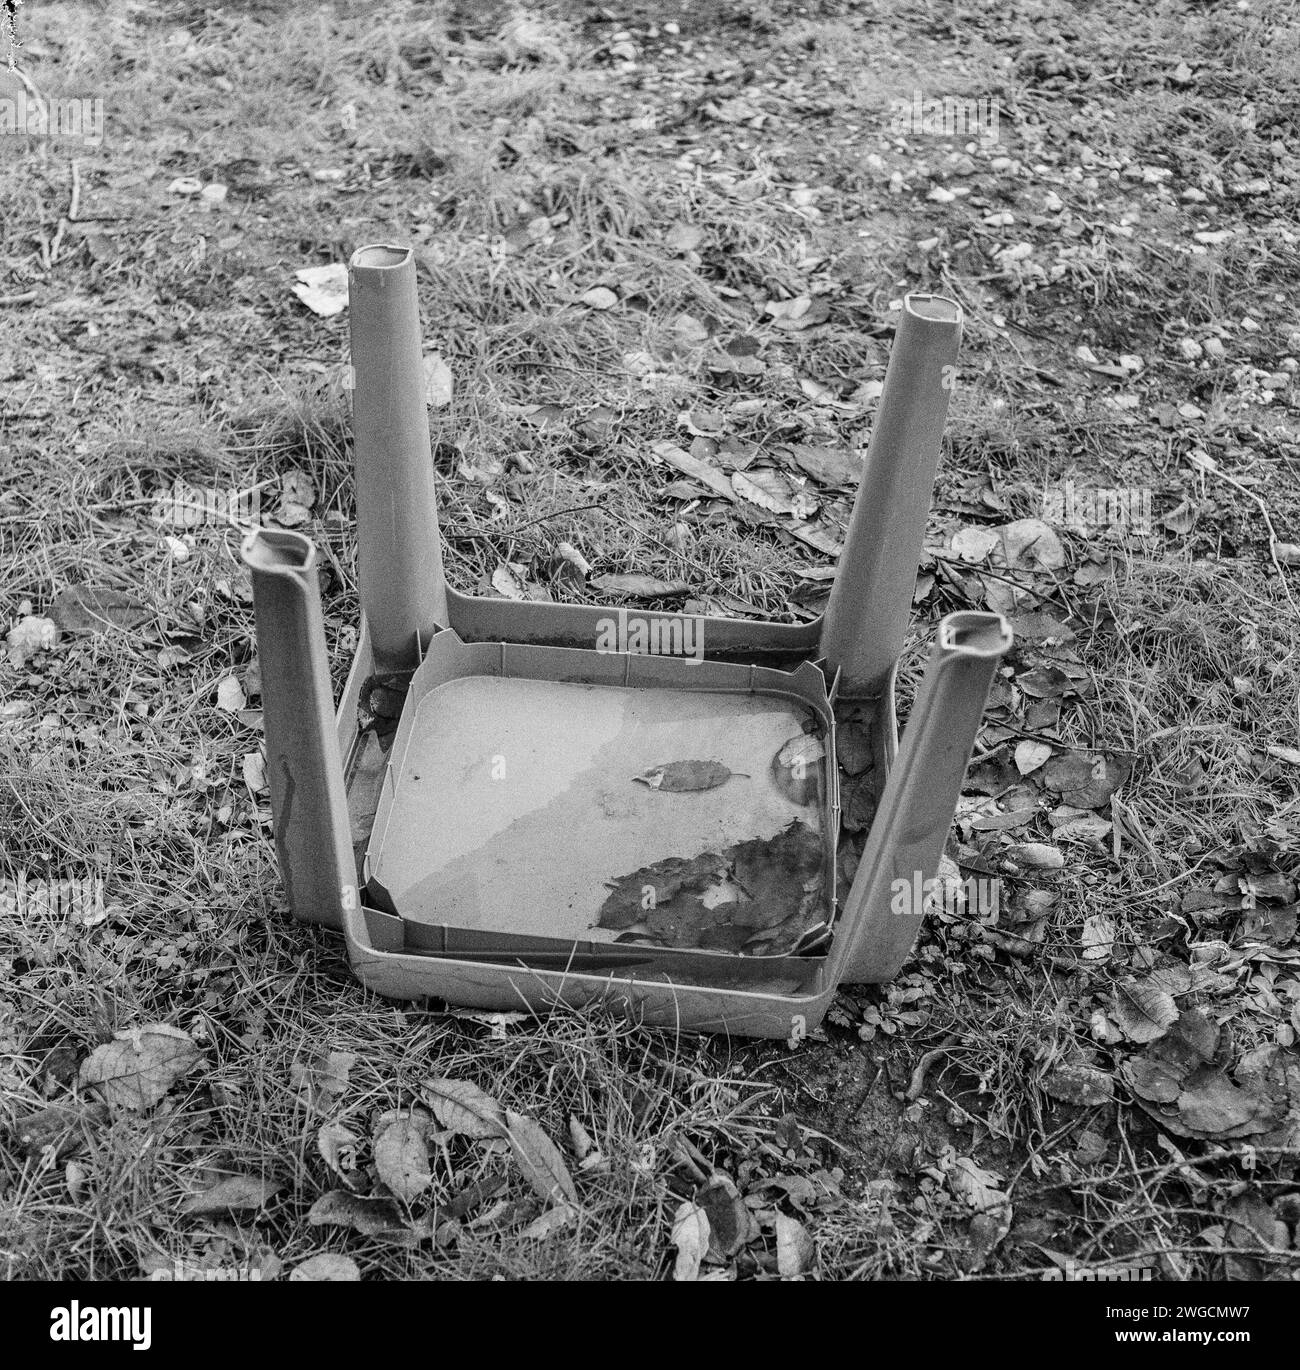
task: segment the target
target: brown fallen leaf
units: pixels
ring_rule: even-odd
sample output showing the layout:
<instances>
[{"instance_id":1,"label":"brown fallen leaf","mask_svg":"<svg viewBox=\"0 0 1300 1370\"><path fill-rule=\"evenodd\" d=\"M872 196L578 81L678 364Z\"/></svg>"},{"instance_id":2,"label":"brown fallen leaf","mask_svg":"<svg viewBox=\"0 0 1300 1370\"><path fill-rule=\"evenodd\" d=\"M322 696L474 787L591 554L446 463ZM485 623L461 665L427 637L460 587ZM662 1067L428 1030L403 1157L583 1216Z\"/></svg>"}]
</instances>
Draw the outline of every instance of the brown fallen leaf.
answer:
<instances>
[{"instance_id":1,"label":"brown fallen leaf","mask_svg":"<svg viewBox=\"0 0 1300 1370\"><path fill-rule=\"evenodd\" d=\"M101 633L113 628L134 628L152 618L152 612L147 606L130 594L115 590L75 584L61 591L51 607L50 616L58 627L64 631Z\"/></svg>"},{"instance_id":2,"label":"brown fallen leaf","mask_svg":"<svg viewBox=\"0 0 1300 1370\"><path fill-rule=\"evenodd\" d=\"M825 747L822 739L815 734L800 734L783 744L774 757L771 766L772 778L783 795L793 803L806 806L813 803L821 792Z\"/></svg>"},{"instance_id":3,"label":"brown fallen leaf","mask_svg":"<svg viewBox=\"0 0 1300 1370\"><path fill-rule=\"evenodd\" d=\"M653 443L651 449L655 456L683 474L735 503L738 497L730 481L720 469L689 453L675 444L665 441Z\"/></svg>"},{"instance_id":4,"label":"brown fallen leaf","mask_svg":"<svg viewBox=\"0 0 1300 1370\"><path fill-rule=\"evenodd\" d=\"M1116 933L1115 921L1105 914L1091 914L1085 919L1081 939L1084 960L1099 962L1108 960L1112 954Z\"/></svg>"},{"instance_id":5,"label":"brown fallen leaf","mask_svg":"<svg viewBox=\"0 0 1300 1370\"><path fill-rule=\"evenodd\" d=\"M442 1127L461 1135L480 1140L506 1135L506 1114L501 1105L472 1082L447 1078L429 1078L422 1083L421 1092Z\"/></svg>"},{"instance_id":6,"label":"brown fallen leaf","mask_svg":"<svg viewBox=\"0 0 1300 1370\"><path fill-rule=\"evenodd\" d=\"M1002 526L996 530L1000 535L1007 566L1016 569L1053 571L1064 566L1067 557L1058 535L1041 519L1025 518Z\"/></svg>"},{"instance_id":7,"label":"brown fallen leaf","mask_svg":"<svg viewBox=\"0 0 1300 1370\"><path fill-rule=\"evenodd\" d=\"M82 1087L94 1089L110 1106L139 1110L151 1108L161 1100L175 1083L199 1063L201 1052L188 1033L165 1024L151 1024L115 1034L114 1040L95 1049L80 1068L79 1079Z\"/></svg>"},{"instance_id":8,"label":"brown fallen leaf","mask_svg":"<svg viewBox=\"0 0 1300 1370\"><path fill-rule=\"evenodd\" d=\"M810 931L826 922L820 835L798 820L772 838L757 838L734 844L722 853L707 853L695 859L670 858L621 878L600 911L599 926L621 930L637 927L645 930L623 934L622 940L643 940L661 945L750 954L775 955L788 953ZM707 904L700 896L713 887L718 891L717 902ZM728 872L733 872L734 885L727 882Z\"/></svg>"},{"instance_id":9,"label":"brown fallen leaf","mask_svg":"<svg viewBox=\"0 0 1300 1370\"><path fill-rule=\"evenodd\" d=\"M713 925L714 914L696 895L682 894L667 903L657 907L645 915L644 923L651 938L663 945L679 947L696 947L707 930Z\"/></svg>"},{"instance_id":10,"label":"brown fallen leaf","mask_svg":"<svg viewBox=\"0 0 1300 1370\"><path fill-rule=\"evenodd\" d=\"M558 1147L535 1120L507 1110L506 1117L506 1135L513 1155L525 1177L542 1199L551 1204L566 1203L577 1207L578 1198L574 1182Z\"/></svg>"},{"instance_id":11,"label":"brown fallen leaf","mask_svg":"<svg viewBox=\"0 0 1300 1370\"><path fill-rule=\"evenodd\" d=\"M841 785L841 823L844 829L851 833L863 832L871 827L877 807L877 784L874 769L870 769Z\"/></svg>"},{"instance_id":12,"label":"brown fallen leaf","mask_svg":"<svg viewBox=\"0 0 1300 1370\"><path fill-rule=\"evenodd\" d=\"M598 917L598 927L621 931L643 921L650 911L671 901L682 891L701 892L719 880L727 868L727 860L719 854L706 852L695 858L670 857L637 870L612 882L613 891L604 901Z\"/></svg>"},{"instance_id":13,"label":"brown fallen leaf","mask_svg":"<svg viewBox=\"0 0 1300 1370\"><path fill-rule=\"evenodd\" d=\"M1163 1108L1158 1115L1163 1124L1181 1135L1208 1140L1233 1139L1268 1131L1277 1121L1281 1111L1269 1097L1259 1089L1238 1087L1218 1066L1205 1065L1188 1075L1177 1101L1177 1120L1172 1119Z\"/></svg>"},{"instance_id":14,"label":"brown fallen leaf","mask_svg":"<svg viewBox=\"0 0 1300 1370\"><path fill-rule=\"evenodd\" d=\"M1043 778L1048 786L1059 793L1064 801L1075 808L1092 809L1108 802L1113 794L1127 778L1129 769L1128 764L1099 755L1072 753L1056 757L1047 763L1043 771Z\"/></svg>"},{"instance_id":15,"label":"brown fallen leaf","mask_svg":"<svg viewBox=\"0 0 1300 1370\"><path fill-rule=\"evenodd\" d=\"M874 763L874 754L870 725L866 721L852 718L843 721L837 729L835 737L836 758L841 771L850 776L859 775Z\"/></svg>"},{"instance_id":16,"label":"brown fallen leaf","mask_svg":"<svg viewBox=\"0 0 1300 1370\"><path fill-rule=\"evenodd\" d=\"M579 1211L570 1205L564 1204L546 1210L519 1234L523 1239L543 1240L575 1224L579 1216Z\"/></svg>"},{"instance_id":17,"label":"brown fallen leaf","mask_svg":"<svg viewBox=\"0 0 1300 1370\"><path fill-rule=\"evenodd\" d=\"M739 471L734 472L731 478L733 489L744 500L766 511L788 516L794 512L794 507L791 489L778 472L753 470L747 473Z\"/></svg>"},{"instance_id":18,"label":"brown fallen leaf","mask_svg":"<svg viewBox=\"0 0 1300 1370\"><path fill-rule=\"evenodd\" d=\"M325 1252L308 1258L293 1269L288 1276L290 1282L358 1282L361 1278L360 1268L352 1258L339 1253Z\"/></svg>"},{"instance_id":19,"label":"brown fallen leaf","mask_svg":"<svg viewBox=\"0 0 1300 1370\"><path fill-rule=\"evenodd\" d=\"M744 773L733 772L720 762L709 760L687 760L671 762L652 768L643 775L634 777L634 781L645 784L650 788L670 793L694 792L716 788L734 776L748 778Z\"/></svg>"},{"instance_id":20,"label":"brown fallen leaf","mask_svg":"<svg viewBox=\"0 0 1300 1370\"><path fill-rule=\"evenodd\" d=\"M80 1149L86 1143L89 1131L109 1119L109 1110L106 1104L79 1101L53 1104L18 1120L14 1125L15 1138L28 1157L36 1157L50 1148L54 1158L59 1159Z\"/></svg>"},{"instance_id":21,"label":"brown fallen leaf","mask_svg":"<svg viewBox=\"0 0 1300 1370\"><path fill-rule=\"evenodd\" d=\"M262 1208L283 1188L279 1182L260 1176L237 1174L222 1179L208 1189L186 1196L181 1205L181 1212L188 1215L203 1215L231 1211L257 1210Z\"/></svg>"},{"instance_id":22,"label":"brown fallen leaf","mask_svg":"<svg viewBox=\"0 0 1300 1370\"><path fill-rule=\"evenodd\" d=\"M1130 976L1123 979L1116 985L1110 1011L1111 1018L1130 1040L1137 1042L1151 1042L1162 1036L1180 1016L1172 996L1166 991Z\"/></svg>"},{"instance_id":23,"label":"brown fallen leaf","mask_svg":"<svg viewBox=\"0 0 1300 1370\"><path fill-rule=\"evenodd\" d=\"M364 1198L346 1191L335 1190L322 1195L313 1205L307 1217L310 1226L337 1226L350 1229L364 1236L397 1239L403 1242L414 1242L418 1236L403 1219L394 1201L388 1198Z\"/></svg>"},{"instance_id":24,"label":"brown fallen leaf","mask_svg":"<svg viewBox=\"0 0 1300 1370\"><path fill-rule=\"evenodd\" d=\"M796 1278L806 1272L812 1264L815 1252L814 1242L806 1227L798 1220L782 1213L778 1210L776 1215L777 1266L779 1275L784 1279Z\"/></svg>"},{"instance_id":25,"label":"brown fallen leaf","mask_svg":"<svg viewBox=\"0 0 1300 1370\"><path fill-rule=\"evenodd\" d=\"M593 578L589 583L595 589L606 593L642 599L654 599L675 598L690 594L692 588L689 582L680 580L668 581L647 575L635 574L606 574Z\"/></svg>"},{"instance_id":26,"label":"brown fallen leaf","mask_svg":"<svg viewBox=\"0 0 1300 1370\"><path fill-rule=\"evenodd\" d=\"M497 566L491 577L491 585L499 597L516 601L525 601L528 597L526 579L521 573L523 568L513 566L503 562Z\"/></svg>"},{"instance_id":27,"label":"brown fallen leaf","mask_svg":"<svg viewBox=\"0 0 1300 1370\"><path fill-rule=\"evenodd\" d=\"M857 490L863 471L863 459L845 448L821 447L804 444L792 444L780 450L788 453L802 471L823 486L835 489Z\"/></svg>"},{"instance_id":28,"label":"brown fallen leaf","mask_svg":"<svg viewBox=\"0 0 1300 1370\"><path fill-rule=\"evenodd\" d=\"M1044 1091L1057 1100L1080 1106L1098 1106L1111 1100L1114 1096L1114 1082L1108 1072L1082 1064L1061 1063L1046 1073L1042 1082Z\"/></svg>"},{"instance_id":29,"label":"brown fallen leaf","mask_svg":"<svg viewBox=\"0 0 1300 1370\"><path fill-rule=\"evenodd\" d=\"M300 1097L309 1110L323 1109L346 1090L351 1069L357 1059L354 1053L340 1052L318 1052L308 1058L296 1061L291 1065L290 1078Z\"/></svg>"},{"instance_id":30,"label":"brown fallen leaf","mask_svg":"<svg viewBox=\"0 0 1300 1370\"><path fill-rule=\"evenodd\" d=\"M760 1235L759 1226L735 1184L728 1176L717 1173L697 1193L696 1202L707 1214L710 1234L709 1251L713 1258L720 1261L729 1261L746 1245Z\"/></svg>"},{"instance_id":31,"label":"brown fallen leaf","mask_svg":"<svg viewBox=\"0 0 1300 1370\"><path fill-rule=\"evenodd\" d=\"M1236 1082L1211 1060L1218 1050L1220 1031L1200 1009L1185 1009L1164 1038L1151 1046L1145 1058L1125 1062L1120 1072L1135 1094L1137 1103L1160 1125L1173 1134L1204 1140L1224 1140L1270 1132L1286 1111L1289 1092L1284 1072L1270 1072L1268 1065L1290 1061L1290 1054L1274 1046L1247 1054L1238 1069ZM1300 1097L1300 1069L1296 1070L1297 1093Z\"/></svg>"},{"instance_id":32,"label":"brown fallen leaf","mask_svg":"<svg viewBox=\"0 0 1300 1370\"><path fill-rule=\"evenodd\" d=\"M372 1141L375 1167L381 1181L402 1202L409 1205L429 1188L433 1177L429 1166L427 1142L430 1120L427 1114L406 1113L382 1125Z\"/></svg>"},{"instance_id":33,"label":"brown fallen leaf","mask_svg":"<svg viewBox=\"0 0 1300 1370\"><path fill-rule=\"evenodd\" d=\"M361 1139L343 1124L338 1122L330 1122L321 1126L317 1134L317 1150L326 1163L350 1189L357 1189L361 1183L356 1166Z\"/></svg>"},{"instance_id":34,"label":"brown fallen leaf","mask_svg":"<svg viewBox=\"0 0 1300 1370\"><path fill-rule=\"evenodd\" d=\"M1120 1070L1121 1076L1139 1099L1151 1103L1174 1103L1181 1092L1181 1079L1165 1063L1146 1057L1140 1057L1123 1062Z\"/></svg>"},{"instance_id":35,"label":"brown fallen leaf","mask_svg":"<svg viewBox=\"0 0 1300 1370\"><path fill-rule=\"evenodd\" d=\"M671 1232L671 1240L677 1251L673 1277L675 1281L690 1282L698 1280L701 1265L710 1243L710 1227L707 1212L699 1205L689 1200L683 1202L676 1211Z\"/></svg>"}]
</instances>

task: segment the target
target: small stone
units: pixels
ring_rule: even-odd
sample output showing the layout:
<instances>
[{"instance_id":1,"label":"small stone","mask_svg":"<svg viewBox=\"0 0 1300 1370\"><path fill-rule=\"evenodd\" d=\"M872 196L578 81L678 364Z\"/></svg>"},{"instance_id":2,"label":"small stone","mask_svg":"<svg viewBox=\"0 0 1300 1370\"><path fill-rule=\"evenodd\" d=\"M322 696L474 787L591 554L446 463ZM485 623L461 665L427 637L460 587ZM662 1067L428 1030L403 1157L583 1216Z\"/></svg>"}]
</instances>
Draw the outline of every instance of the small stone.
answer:
<instances>
[{"instance_id":1,"label":"small stone","mask_svg":"<svg viewBox=\"0 0 1300 1370\"><path fill-rule=\"evenodd\" d=\"M1203 355L1202 345L1190 337L1185 337L1178 342L1178 349L1183 358L1189 361L1199 360Z\"/></svg>"}]
</instances>

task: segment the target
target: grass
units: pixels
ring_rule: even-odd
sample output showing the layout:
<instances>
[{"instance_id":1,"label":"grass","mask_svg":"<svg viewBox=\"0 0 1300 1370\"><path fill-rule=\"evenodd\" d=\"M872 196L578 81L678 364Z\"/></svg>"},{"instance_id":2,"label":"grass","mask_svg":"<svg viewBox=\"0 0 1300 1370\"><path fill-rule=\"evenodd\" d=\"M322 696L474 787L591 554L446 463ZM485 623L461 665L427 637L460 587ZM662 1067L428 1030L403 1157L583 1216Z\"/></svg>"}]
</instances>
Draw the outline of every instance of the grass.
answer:
<instances>
[{"instance_id":1,"label":"grass","mask_svg":"<svg viewBox=\"0 0 1300 1370\"><path fill-rule=\"evenodd\" d=\"M349 1254L367 1278L665 1278L675 1212L721 1171L756 1218L757 1238L715 1271L775 1279L778 1217L800 1220L815 1245L805 1273L823 1279L1036 1278L1064 1256L1093 1267L1151 1261L1160 1279L1285 1276L1296 1253L1260 1238L1263 1211L1294 1241L1300 1086L1272 1087L1281 1111L1269 1139L1171 1137L1138 1106L1122 1072L1145 1048L1108 1032L1117 981L1178 964L1201 978L1177 1000L1220 1028L1218 1063L1247 1081L1263 1047L1293 1054L1300 1003L1294 938L1260 942L1239 880L1295 882L1300 768L1294 570L1273 568L1255 493L1285 541L1300 541L1293 387L1300 324L1287 297L1295 251L1297 29L1279 2L1242 10L1111 0L1086 12L1047 0L1020 5L1014 26L974 5L624 4L613 22L594 5L360 4L51 4L19 11L23 68L44 91L106 100L103 148L0 136L0 571L6 627L76 583L127 592L145 607L139 627L72 636L18 666L0 661L0 841L6 870L55 877L103 870L108 917L84 929L52 916L0 920L0 1267L8 1278L278 1277L321 1250ZM271 514L286 476L304 472L315 488L307 531L326 552L325 627L338 689L356 637L346 318L317 319L292 296L293 273L383 239L415 245L426 339L456 378L452 402L432 415L447 569L456 587L485 594L503 561L559 600L586 597L554 574L561 541L603 571L687 580L700 610L806 620L824 558L735 508L664 498L650 443L688 440L681 413L716 408L741 451L865 442L872 408L850 398L884 373L893 301L912 288L959 298L968 324L928 543L937 554L901 672L905 706L934 620L981 601L988 583L951 553L951 533L1037 515L1048 483L1152 489L1159 521L1186 500L1195 515L1142 539L1064 534L1065 566L1027 581L1074 642L1022 636L993 697L949 853L963 871L999 874L1006 906L934 917L896 985L844 988L824 1029L802 1046L673 1038L593 1012L498 1023L370 997L350 977L338 943L284 915L265 798L244 785L244 759L259 747L251 602L230 526L192 527L182 560L162 547L148 507L176 478L217 491L259 489ZM548 1237L529 1234L543 1207L501 1144L440 1136L412 1237L311 1224L312 1204L342 1182L318 1145L325 1124L357 1135L353 1183L380 1192L370 1134L387 1111L424 1107L429 1076L469 1079L557 1140L577 1178L580 1212ZM1103 842L1071 844L1055 873L1008 867L1010 843L1054 840L1045 797L1025 832L971 829L980 802L1039 790L1010 763L1024 732L1131 763ZM203 1060L152 1110L90 1114L25 1143L27 1119L78 1098L76 1068L115 1032L159 1021L189 1032ZM889 134L889 100L914 89L999 100L998 145ZM185 1198L232 1173L277 1186L261 1209L187 1216ZM992 1177L1014 1214L994 1241L957 1181L966 1162ZM1099 1070L1116 1085L1111 1101L1072 1104L1052 1081L1063 1064ZM765 304L825 295L829 320L802 333L771 328ZM1021 686L1040 665L1064 667L1074 688L1055 719ZM717 349L740 334L762 339L759 375L711 371ZM228 186L218 208L167 188L180 176ZM1084 927L1101 918L1114 929L1108 958L1084 955ZM217 707L217 680L242 680L250 710ZM316 1088L330 1053L353 1060L339 1089ZM1213 336L1225 352L1188 361L1178 344ZM1083 345L1104 364L1141 357L1123 376L1086 369ZM601 1154L583 1170L571 1118ZM581 303L599 285L619 295L609 311ZM848 503L813 488L832 524ZM1194 232L1232 232L1189 254Z\"/></svg>"}]
</instances>

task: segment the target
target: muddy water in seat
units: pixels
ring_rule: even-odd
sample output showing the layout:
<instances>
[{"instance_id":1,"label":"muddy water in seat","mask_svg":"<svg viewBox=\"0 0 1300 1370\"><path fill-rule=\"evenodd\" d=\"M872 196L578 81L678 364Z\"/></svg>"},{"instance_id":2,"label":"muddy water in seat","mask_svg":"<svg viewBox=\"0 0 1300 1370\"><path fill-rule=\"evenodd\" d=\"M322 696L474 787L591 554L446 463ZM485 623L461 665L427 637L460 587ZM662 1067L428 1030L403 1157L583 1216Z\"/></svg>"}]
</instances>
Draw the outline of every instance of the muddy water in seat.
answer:
<instances>
[{"instance_id":1,"label":"muddy water in seat","mask_svg":"<svg viewBox=\"0 0 1300 1370\"><path fill-rule=\"evenodd\" d=\"M396 795L385 831L372 842L372 872L407 919L461 928L608 941L619 935L616 928L595 926L613 881L667 858L693 858L757 838L775 838L795 820L820 835L823 825L820 795L792 785L772 763L785 744L802 734L809 711L794 701L750 694L628 688L482 676L452 680L421 699L408 749L393 761ZM658 769L689 761L721 763L713 767ZM710 788L670 788L705 783Z\"/></svg>"}]
</instances>

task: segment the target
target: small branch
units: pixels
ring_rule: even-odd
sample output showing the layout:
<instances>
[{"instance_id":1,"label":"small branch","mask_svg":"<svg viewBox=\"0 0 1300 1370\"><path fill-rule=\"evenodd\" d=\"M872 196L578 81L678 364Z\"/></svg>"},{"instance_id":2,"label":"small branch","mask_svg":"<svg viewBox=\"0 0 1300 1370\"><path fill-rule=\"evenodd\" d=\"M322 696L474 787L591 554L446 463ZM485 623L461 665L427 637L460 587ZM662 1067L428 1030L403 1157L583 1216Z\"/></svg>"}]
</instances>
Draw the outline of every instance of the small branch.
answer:
<instances>
[{"instance_id":1,"label":"small branch","mask_svg":"<svg viewBox=\"0 0 1300 1370\"><path fill-rule=\"evenodd\" d=\"M906 1102L915 1102L920 1096L924 1088L926 1075L934 1062L945 1056L951 1049L959 1043L959 1037L949 1035L940 1046L925 1053L920 1059L911 1076L908 1088L905 1093Z\"/></svg>"},{"instance_id":2,"label":"small branch","mask_svg":"<svg viewBox=\"0 0 1300 1370\"><path fill-rule=\"evenodd\" d=\"M1269 513L1268 507L1264 499L1219 468L1217 464L1202 466L1198 464L1198 469L1206 470L1227 482L1255 503L1263 516L1269 535L1269 555L1281 583L1283 591L1294 613L1298 608L1291 594L1285 573L1277 556L1276 549L1279 541Z\"/></svg>"}]
</instances>

